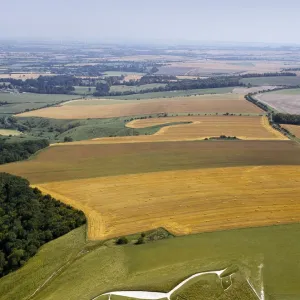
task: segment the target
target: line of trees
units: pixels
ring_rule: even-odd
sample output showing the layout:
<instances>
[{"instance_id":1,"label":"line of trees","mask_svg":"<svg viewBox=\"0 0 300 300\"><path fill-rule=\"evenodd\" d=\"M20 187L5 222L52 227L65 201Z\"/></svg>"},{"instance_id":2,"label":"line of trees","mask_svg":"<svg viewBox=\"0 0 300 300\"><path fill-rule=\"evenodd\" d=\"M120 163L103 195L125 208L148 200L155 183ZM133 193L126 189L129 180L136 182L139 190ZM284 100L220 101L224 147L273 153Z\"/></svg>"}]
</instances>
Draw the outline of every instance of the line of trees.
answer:
<instances>
[{"instance_id":1,"label":"line of trees","mask_svg":"<svg viewBox=\"0 0 300 300\"><path fill-rule=\"evenodd\" d=\"M263 77L268 77L285 76L297 76L297 74L296 73L286 72L270 72L266 73L251 73L240 75L241 78L246 78Z\"/></svg>"},{"instance_id":2,"label":"line of trees","mask_svg":"<svg viewBox=\"0 0 300 300\"><path fill-rule=\"evenodd\" d=\"M254 104L262 109L267 112L269 111L269 107L263 103L257 100L253 97L251 96L253 95L249 94L245 96L245 99L250 102Z\"/></svg>"},{"instance_id":3,"label":"line of trees","mask_svg":"<svg viewBox=\"0 0 300 300\"><path fill-rule=\"evenodd\" d=\"M181 90L200 89L219 88L226 87L245 86L245 84L240 81L240 77L231 77L227 76L221 77L213 77L205 79L201 79L193 80L188 79L177 81L167 83L166 86L157 87L136 92L135 91L115 92L110 92L110 86L106 83L101 83L97 84L96 89L94 96L117 96L135 94L156 92L171 91Z\"/></svg>"},{"instance_id":4,"label":"line of trees","mask_svg":"<svg viewBox=\"0 0 300 300\"><path fill-rule=\"evenodd\" d=\"M28 259L36 254L39 248L44 244L63 235L85 223L86 219L83 212L74 209L54 199L49 195L43 195L37 188L31 189L28 181L22 178L5 173L0 173L0 277L1 277L23 266Z\"/></svg>"}]
</instances>

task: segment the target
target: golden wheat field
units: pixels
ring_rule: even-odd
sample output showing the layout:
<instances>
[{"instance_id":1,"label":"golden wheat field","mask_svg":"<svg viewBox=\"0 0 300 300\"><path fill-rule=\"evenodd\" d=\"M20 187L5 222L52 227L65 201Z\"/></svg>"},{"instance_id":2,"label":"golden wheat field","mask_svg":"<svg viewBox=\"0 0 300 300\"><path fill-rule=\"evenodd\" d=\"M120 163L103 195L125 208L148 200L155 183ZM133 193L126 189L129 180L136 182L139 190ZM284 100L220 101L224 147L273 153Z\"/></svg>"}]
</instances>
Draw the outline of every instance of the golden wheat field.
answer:
<instances>
[{"instance_id":1,"label":"golden wheat field","mask_svg":"<svg viewBox=\"0 0 300 300\"><path fill-rule=\"evenodd\" d=\"M209 137L217 137L221 135L231 136L235 136L240 139L249 140L286 140L287 138L269 125L267 117L223 116L181 116L179 117L155 118L133 120L125 125L128 127L133 128L142 128L165 124L176 122L190 122L190 124L183 124L167 126L160 129L157 133L152 136L147 136L148 139L153 141L161 139L166 140L186 140L203 139ZM134 141L138 141L141 137L133 137ZM120 139L125 140L125 137Z\"/></svg>"},{"instance_id":2,"label":"golden wheat field","mask_svg":"<svg viewBox=\"0 0 300 300\"><path fill-rule=\"evenodd\" d=\"M136 174L46 183L36 186L46 193L50 193L55 197L84 211L88 219L88 235L90 239L104 239L148 230L159 227L163 227L177 235L245 227L251 227L287 223L300 222L300 168L291 166L257 166L253 167L221 168L157 172L145 174Z\"/></svg>"},{"instance_id":3,"label":"golden wheat field","mask_svg":"<svg viewBox=\"0 0 300 300\"><path fill-rule=\"evenodd\" d=\"M204 113L253 113L257 114L262 113L262 110L253 104L243 99L243 95L233 94L225 94L223 95L208 95L185 97L163 98L130 101L124 100L122 104L119 100L110 100L112 104L108 104L107 100L102 99L96 100L95 99L70 102L66 105L46 108L23 113L18 115L20 117L40 117L62 119L75 119L98 118L107 118L150 114L167 113L195 113L199 112Z\"/></svg>"},{"instance_id":4,"label":"golden wheat field","mask_svg":"<svg viewBox=\"0 0 300 300\"><path fill-rule=\"evenodd\" d=\"M281 124L281 126L289 131L297 137L300 138L300 125L293 125Z\"/></svg>"},{"instance_id":5,"label":"golden wheat field","mask_svg":"<svg viewBox=\"0 0 300 300\"><path fill-rule=\"evenodd\" d=\"M234 228L259 226L300 221L300 148L298 144L290 141L217 141L142 143L132 144L98 144L91 141L86 141L81 144L72 143L62 146L52 146L41 152L31 160L0 166L0 172L7 172L24 177L43 191L64 202L84 211L88 219L88 235L90 239L104 239L142 231L163 226L177 235Z\"/></svg>"}]
</instances>

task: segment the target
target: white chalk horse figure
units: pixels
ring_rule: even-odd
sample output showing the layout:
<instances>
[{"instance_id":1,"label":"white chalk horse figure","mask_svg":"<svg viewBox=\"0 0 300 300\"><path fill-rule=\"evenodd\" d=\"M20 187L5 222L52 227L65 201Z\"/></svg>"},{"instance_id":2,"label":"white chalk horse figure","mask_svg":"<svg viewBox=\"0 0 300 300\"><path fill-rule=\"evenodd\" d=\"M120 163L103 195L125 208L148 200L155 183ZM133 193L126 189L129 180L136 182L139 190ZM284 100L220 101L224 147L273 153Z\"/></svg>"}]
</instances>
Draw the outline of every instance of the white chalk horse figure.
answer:
<instances>
[{"instance_id":1,"label":"white chalk horse figure","mask_svg":"<svg viewBox=\"0 0 300 300\"><path fill-rule=\"evenodd\" d=\"M221 279L221 275L225 270L226 269L218 271L213 271L198 273L195 274L186 279L179 284L169 292L167 293L154 292L140 291L118 291L106 293L94 298L95 299L102 296L109 296L108 300L110 300L113 295L128 297L136 299L149 300L153 300L166 299L170 300L172 294L176 291L182 287L188 282L193 279L202 275L215 274Z\"/></svg>"}]
</instances>

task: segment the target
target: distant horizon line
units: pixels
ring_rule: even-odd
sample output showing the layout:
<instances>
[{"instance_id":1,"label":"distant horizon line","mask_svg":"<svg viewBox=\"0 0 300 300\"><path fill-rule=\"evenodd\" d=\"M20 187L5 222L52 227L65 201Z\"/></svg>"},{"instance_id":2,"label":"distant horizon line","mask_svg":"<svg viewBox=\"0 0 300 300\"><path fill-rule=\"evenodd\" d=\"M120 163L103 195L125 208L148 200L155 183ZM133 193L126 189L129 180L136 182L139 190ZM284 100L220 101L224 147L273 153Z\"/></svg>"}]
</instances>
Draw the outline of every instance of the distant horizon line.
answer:
<instances>
[{"instance_id":1,"label":"distant horizon line","mask_svg":"<svg viewBox=\"0 0 300 300\"><path fill-rule=\"evenodd\" d=\"M224 41L210 40L196 40L174 39L161 39L151 38L147 39L141 38L134 39L126 38L111 37L99 38L84 38L62 37L30 37L0 37L0 42L27 42L31 43L35 42L54 43L67 43L90 44L113 44L117 45L119 44L148 45L152 44L159 45L164 45L171 44L174 46L200 46L201 44L207 46L219 45L226 46L243 46L243 45L248 47L252 45L254 47L261 46L270 47L275 46L279 47L281 46L300 47L300 43L294 42L277 42L239 41L232 41L228 40Z\"/></svg>"}]
</instances>

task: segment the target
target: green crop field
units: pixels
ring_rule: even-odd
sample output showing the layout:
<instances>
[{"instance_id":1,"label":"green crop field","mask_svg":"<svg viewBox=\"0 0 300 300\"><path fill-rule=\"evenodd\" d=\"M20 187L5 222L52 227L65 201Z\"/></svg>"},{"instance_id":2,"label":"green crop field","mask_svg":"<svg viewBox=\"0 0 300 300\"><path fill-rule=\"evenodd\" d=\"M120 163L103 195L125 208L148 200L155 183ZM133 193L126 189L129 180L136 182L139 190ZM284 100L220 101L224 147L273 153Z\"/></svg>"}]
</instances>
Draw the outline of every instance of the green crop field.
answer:
<instances>
[{"instance_id":1,"label":"green crop field","mask_svg":"<svg viewBox=\"0 0 300 300\"><path fill-rule=\"evenodd\" d=\"M125 100L146 99L161 98L166 97L164 98L179 97L195 95L216 94L221 94L228 93L232 92L233 88L213 88L211 89L197 89L189 90L177 91L173 91L157 92L147 93L119 96L113 96L105 97L103 98L121 99Z\"/></svg>"},{"instance_id":2,"label":"green crop field","mask_svg":"<svg viewBox=\"0 0 300 300\"><path fill-rule=\"evenodd\" d=\"M85 236L85 227L79 228L64 236L43 246L36 256L31 259L24 267L0 280L0 300L21 300L26 299L41 300L56 299L89 300L106 292L118 290L137 290L167 292L183 280L194 273L213 270L219 270L233 265L237 266L243 279L249 279L260 294L262 285L264 285L265 299L278 299L282 300L299 299L300 294L299 277L300 260L299 243L300 224L294 224L250 229L244 229L201 234L158 241L142 245L113 246L112 242L87 242ZM246 288L237 291L238 295L232 296L230 287L221 299L225 300L242 299L255 299L245 295ZM211 293L215 291L213 283ZM232 288L236 286L234 280ZM262 275L259 268L262 267Z\"/></svg>"},{"instance_id":3,"label":"green crop field","mask_svg":"<svg viewBox=\"0 0 300 300\"><path fill-rule=\"evenodd\" d=\"M282 86L293 86L300 85L300 76L277 76L273 77L261 77L249 78L245 78L241 79L241 82L245 84L250 84L254 86L275 85Z\"/></svg>"},{"instance_id":4,"label":"green crop field","mask_svg":"<svg viewBox=\"0 0 300 300\"><path fill-rule=\"evenodd\" d=\"M27 109L29 110L44 107L47 105L51 105L73 99L77 99L81 96L71 95L47 94L40 94L20 93L16 93L12 94L8 93L0 93L0 102L7 102L7 104L0 106L0 114L13 114L25 111Z\"/></svg>"}]
</instances>

